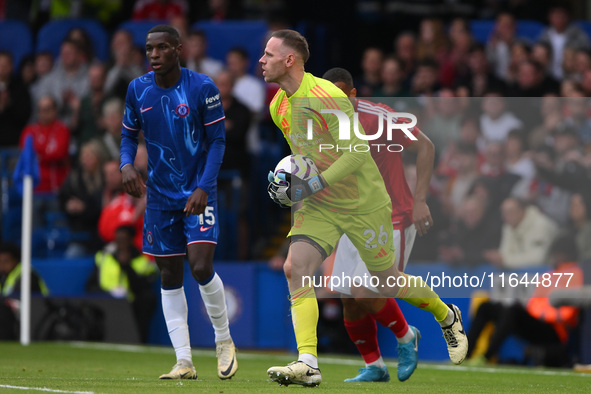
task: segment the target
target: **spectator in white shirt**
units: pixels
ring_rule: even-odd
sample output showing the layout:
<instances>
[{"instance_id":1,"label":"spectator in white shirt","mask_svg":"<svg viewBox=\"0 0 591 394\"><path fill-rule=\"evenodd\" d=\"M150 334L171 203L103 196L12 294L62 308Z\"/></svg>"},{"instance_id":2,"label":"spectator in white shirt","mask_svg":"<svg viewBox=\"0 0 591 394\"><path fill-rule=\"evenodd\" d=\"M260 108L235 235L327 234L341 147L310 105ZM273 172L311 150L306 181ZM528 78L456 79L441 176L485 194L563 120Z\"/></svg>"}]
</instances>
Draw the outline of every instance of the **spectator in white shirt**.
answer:
<instances>
[{"instance_id":1,"label":"spectator in white shirt","mask_svg":"<svg viewBox=\"0 0 591 394\"><path fill-rule=\"evenodd\" d=\"M253 121L248 132L247 141L249 152L256 155L260 153L261 149L258 126L258 123L261 118L265 105L266 92L265 87L261 80L248 73L249 63L249 59L247 51L240 47L234 47L227 53L226 58L228 71L232 74L235 79L235 84L232 93L234 97L248 108L253 114Z\"/></svg>"},{"instance_id":2,"label":"spectator in white shirt","mask_svg":"<svg viewBox=\"0 0 591 394\"><path fill-rule=\"evenodd\" d=\"M516 38L516 24L513 15L506 13L502 13L497 16L493 31L487 43L486 50L488 60L492 66L496 77L502 80L508 80L509 66L511 59L511 46Z\"/></svg>"},{"instance_id":3,"label":"spectator in white shirt","mask_svg":"<svg viewBox=\"0 0 591 394\"><path fill-rule=\"evenodd\" d=\"M249 62L249 56L245 49L238 47L234 47L226 54L226 60L228 69L233 75L236 81L234 86L233 95L251 110L254 114L260 114L264 107L265 91L264 86L260 80L252 75L248 74Z\"/></svg>"},{"instance_id":4,"label":"spectator in white shirt","mask_svg":"<svg viewBox=\"0 0 591 394\"><path fill-rule=\"evenodd\" d=\"M484 139L485 143L493 141L501 142L505 140L509 132L514 129L521 129L523 126L522 122L506 108L506 103L500 92L490 90L484 96L482 103L482 107L483 113L480 118L480 125L482 136Z\"/></svg>"},{"instance_id":5,"label":"spectator in white shirt","mask_svg":"<svg viewBox=\"0 0 591 394\"><path fill-rule=\"evenodd\" d=\"M548 16L550 26L543 31L540 37L540 42L548 42L552 46L553 52L553 76L560 80L563 76L563 71L562 64L564 51L566 48L571 49L584 49L590 47L589 38L582 29L571 22L569 11L565 6L560 4L551 8Z\"/></svg>"},{"instance_id":6,"label":"spectator in white shirt","mask_svg":"<svg viewBox=\"0 0 591 394\"><path fill-rule=\"evenodd\" d=\"M223 70L223 63L219 61L207 56L207 50L208 44L206 35L203 30L191 30L186 39L186 45L184 49L186 60L186 67L192 70L206 75L213 79Z\"/></svg>"},{"instance_id":7,"label":"spectator in white shirt","mask_svg":"<svg viewBox=\"0 0 591 394\"><path fill-rule=\"evenodd\" d=\"M111 43L111 61L107 72L104 89L107 96L114 95L124 100L128 84L134 79L144 74L145 70L142 63L137 63L133 49L134 49L133 36L128 30L120 29L114 33Z\"/></svg>"},{"instance_id":8,"label":"spectator in white shirt","mask_svg":"<svg viewBox=\"0 0 591 394\"><path fill-rule=\"evenodd\" d=\"M73 103L86 95L90 89L90 82L88 74L88 66L84 61L84 54L78 43L71 40L67 39L62 42L60 49L60 55L51 72L45 75L40 82L38 89L35 93L39 97L32 97L37 103L40 97L51 95L56 98L58 107L62 109L60 116L60 120L70 127L72 122L73 108Z\"/></svg>"},{"instance_id":9,"label":"spectator in white shirt","mask_svg":"<svg viewBox=\"0 0 591 394\"><path fill-rule=\"evenodd\" d=\"M559 226L544 214L536 207L516 198L510 197L505 200L501 207L501 211L504 224L502 230L502 235L499 250L488 250L485 254L486 259L501 267L508 269L516 269L543 265L548 263L550 246L559 233Z\"/></svg>"},{"instance_id":10,"label":"spectator in white shirt","mask_svg":"<svg viewBox=\"0 0 591 394\"><path fill-rule=\"evenodd\" d=\"M518 175L523 179L526 179L530 181L535 177L536 173L535 166L532 160L525 152L527 149L526 134L521 130L516 129L510 131L505 142L505 165L508 172Z\"/></svg>"}]
</instances>

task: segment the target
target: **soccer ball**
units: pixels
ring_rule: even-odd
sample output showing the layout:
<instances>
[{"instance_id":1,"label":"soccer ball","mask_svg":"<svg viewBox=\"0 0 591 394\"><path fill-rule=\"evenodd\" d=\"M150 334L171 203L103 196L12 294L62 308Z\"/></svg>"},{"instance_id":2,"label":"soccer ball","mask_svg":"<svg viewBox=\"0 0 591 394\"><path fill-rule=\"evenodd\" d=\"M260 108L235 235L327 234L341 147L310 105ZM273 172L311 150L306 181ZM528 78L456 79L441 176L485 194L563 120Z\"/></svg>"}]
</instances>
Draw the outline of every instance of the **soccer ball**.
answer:
<instances>
[{"instance_id":1,"label":"soccer ball","mask_svg":"<svg viewBox=\"0 0 591 394\"><path fill-rule=\"evenodd\" d=\"M280 171L292 174L304 180L306 180L320 173L313 161L308 157L301 155L293 154L285 157L276 165L274 172L274 183L285 185L286 183L277 176Z\"/></svg>"}]
</instances>

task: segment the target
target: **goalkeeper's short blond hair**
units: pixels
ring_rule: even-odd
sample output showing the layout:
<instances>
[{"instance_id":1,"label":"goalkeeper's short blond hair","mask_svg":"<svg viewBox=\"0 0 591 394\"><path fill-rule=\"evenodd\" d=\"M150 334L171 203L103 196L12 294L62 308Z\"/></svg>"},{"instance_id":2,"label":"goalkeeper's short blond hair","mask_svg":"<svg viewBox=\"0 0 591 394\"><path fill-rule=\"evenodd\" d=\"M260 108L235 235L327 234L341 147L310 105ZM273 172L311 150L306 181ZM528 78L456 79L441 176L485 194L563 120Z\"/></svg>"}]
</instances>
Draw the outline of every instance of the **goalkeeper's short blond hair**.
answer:
<instances>
[{"instance_id":1,"label":"goalkeeper's short blond hair","mask_svg":"<svg viewBox=\"0 0 591 394\"><path fill-rule=\"evenodd\" d=\"M298 32L293 30L288 29L284 29L273 32L271 36L283 40L283 44L295 50L297 54L301 57L304 63L306 63L310 55L308 43L305 37Z\"/></svg>"}]
</instances>

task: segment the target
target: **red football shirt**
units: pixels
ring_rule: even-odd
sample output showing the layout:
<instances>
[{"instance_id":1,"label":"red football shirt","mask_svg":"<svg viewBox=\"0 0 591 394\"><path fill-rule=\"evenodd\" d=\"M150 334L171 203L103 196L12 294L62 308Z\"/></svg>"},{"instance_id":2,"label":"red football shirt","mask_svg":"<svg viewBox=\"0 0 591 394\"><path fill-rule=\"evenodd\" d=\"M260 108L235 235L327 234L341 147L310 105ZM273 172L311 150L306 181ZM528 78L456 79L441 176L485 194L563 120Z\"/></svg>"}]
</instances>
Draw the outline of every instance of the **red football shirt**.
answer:
<instances>
[{"instance_id":1,"label":"red football shirt","mask_svg":"<svg viewBox=\"0 0 591 394\"><path fill-rule=\"evenodd\" d=\"M386 188L392 202L392 222L395 227L406 228L412 224L413 197L405 178L401 152L391 152L386 148L391 145L398 144L405 148L413 142L403 131L397 129L392 131L392 140L387 140L387 114L395 111L385 104L375 103L357 98L355 107L359 115L359 121L367 135L375 135L379 129L380 114L382 114L383 127L381 136L373 141L369 141L372 156L384 180ZM414 127L411 131L414 136L418 133L418 128ZM401 148L393 146L390 150L398 150ZM406 119L401 119L399 123L407 123Z\"/></svg>"}]
</instances>

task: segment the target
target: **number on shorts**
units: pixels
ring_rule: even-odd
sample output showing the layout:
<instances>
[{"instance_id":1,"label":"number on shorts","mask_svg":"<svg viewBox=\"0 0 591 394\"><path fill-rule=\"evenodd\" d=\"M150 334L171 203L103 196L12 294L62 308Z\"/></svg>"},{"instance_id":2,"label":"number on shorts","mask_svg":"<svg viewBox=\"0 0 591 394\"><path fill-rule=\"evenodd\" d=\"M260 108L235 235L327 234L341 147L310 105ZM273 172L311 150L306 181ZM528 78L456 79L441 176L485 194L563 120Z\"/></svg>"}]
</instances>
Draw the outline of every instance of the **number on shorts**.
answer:
<instances>
[{"instance_id":1,"label":"number on shorts","mask_svg":"<svg viewBox=\"0 0 591 394\"><path fill-rule=\"evenodd\" d=\"M209 206L208 205L205 209L204 214L200 214L199 217L199 224L201 225L205 224L210 225L214 225L215 223L215 217L213 212L214 208L215 207Z\"/></svg>"},{"instance_id":2,"label":"number on shorts","mask_svg":"<svg viewBox=\"0 0 591 394\"><path fill-rule=\"evenodd\" d=\"M376 237L376 232L372 229L366 229L363 234L365 236L369 236L365 243L365 249L372 249L377 248L377 245L373 242ZM388 241L388 232L384 231L383 226L381 224L378 236L377 235L377 240L380 245L385 245Z\"/></svg>"}]
</instances>

